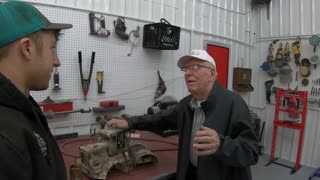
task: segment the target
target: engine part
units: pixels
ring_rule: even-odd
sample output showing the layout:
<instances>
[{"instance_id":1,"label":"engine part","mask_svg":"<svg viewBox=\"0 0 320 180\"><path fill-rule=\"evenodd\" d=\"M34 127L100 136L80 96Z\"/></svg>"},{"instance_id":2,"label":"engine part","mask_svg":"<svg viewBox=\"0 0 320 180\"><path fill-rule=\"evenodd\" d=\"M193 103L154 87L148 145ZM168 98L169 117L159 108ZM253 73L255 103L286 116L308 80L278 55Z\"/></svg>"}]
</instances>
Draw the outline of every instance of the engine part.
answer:
<instances>
[{"instance_id":1,"label":"engine part","mask_svg":"<svg viewBox=\"0 0 320 180\"><path fill-rule=\"evenodd\" d=\"M118 169L126 173L130 172L137 164L151 163L155 164L159 161L157 159L150 150L146 149L144 145L130 141L130 130L128 129L125 130L112 127L106 127L100 131L101 138L99 138L97 143L85 145L80 147L81 166L84 173L90 177L96 179L106 179L109 171L113 168Z\"/></svg>"}]
</instances>

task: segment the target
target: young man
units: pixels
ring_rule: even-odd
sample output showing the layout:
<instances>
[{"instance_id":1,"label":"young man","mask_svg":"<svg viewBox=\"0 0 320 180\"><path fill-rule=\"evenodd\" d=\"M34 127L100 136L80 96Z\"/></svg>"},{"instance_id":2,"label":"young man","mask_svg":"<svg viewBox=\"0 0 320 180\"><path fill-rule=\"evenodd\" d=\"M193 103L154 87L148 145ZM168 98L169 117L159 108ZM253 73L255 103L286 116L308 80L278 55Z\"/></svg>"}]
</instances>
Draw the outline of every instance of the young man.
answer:
<instances>
[{"instance_id":1,"label":"young man","mask_svg":"<svg viewBox=\"0 0 320 180\"><path fill-rule=\"evenodd\" d=\"M31 90L38 91L47 89L49 85L49 80L54 67L60 66L60 62L56 50L58 34L61 29L71 28L72 24L58 24L52 23L34 7L30 4L18 1L11 1L0 4L0 100L0 180L67 180L66 169L58 146L49 129L47 121L38 105L30 95Z\"/></svg>"},{"instance_id":2,"label":"young man","mask_svg":"<svg viewBox=\"0 0 320 180\"><path fill-rule=\"evenodd\" d=\"M178 66L181 70L185 72L185 82L190 95L180 100L175 109L166 111L161 111L157 114L132 117L127 121L125 120L113 119L106 123L109 126L115 126L121 128L128 128L153 131L157 130L178 129L179 134L179 146L177 168L176 173L167 177L167 179L189 180L205 180L209 179L220 180L252 180L249 166L256 163L258 159L258 145L253 127L254 125L248 108L246 104L240 96L222 87L216 80L217 76L216 65L214 60L205 50L193 50L190 55L185 56L179 59Z\"/></svg>"}]
</instances>

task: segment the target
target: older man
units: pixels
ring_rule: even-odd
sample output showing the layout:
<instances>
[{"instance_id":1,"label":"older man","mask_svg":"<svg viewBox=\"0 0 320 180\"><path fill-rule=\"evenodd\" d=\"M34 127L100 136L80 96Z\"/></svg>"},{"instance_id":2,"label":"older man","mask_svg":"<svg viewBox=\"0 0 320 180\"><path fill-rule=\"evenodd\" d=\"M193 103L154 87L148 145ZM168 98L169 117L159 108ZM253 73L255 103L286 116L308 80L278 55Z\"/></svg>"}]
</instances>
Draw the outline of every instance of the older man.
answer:
<instances>
[{"instance_id":1,"label":"older man","mask_svg":"<svg viewBox=\"0 0 320 180\"><path fill-rule=\"evenodd\" d=\"M173 110L161 111L157 114L132 117L128 121L116 119L107 122L107 126L116 126L122 128L128 128L151 131L173 129L178 129L179 135L179 145L177 169L175 175L167 176L171 179L186 180L184 179L201 180L213 179L216 180L252 180L249 166L256 163L258 159L258 145L254 131L253 124L248 107L240 96L224 88L216 81L217 75L217 68L214 60L205 50L193 50L190 55L184 56L178 60L178 67L185 72L185 82L188 90L191 94L181 100Z\"/></svg>"},{"instance_id":2,"label":"older man","mask_svg":"<svg viewBox=\"0 0 320 180\"><path fill-rule=\"evenodd\" d=\"M0 3L0 111L0 180L67 180L66 169L59 148L48 127L47 121L38 105L30 95L30 90L44 90L48 88L49 80L54 67L60 66L60 62L56 50L58 34L61 29L71 28L72 24L56 24L51 22L33 6L27 3L15 1Z\"/></svg>"}]
</instances>

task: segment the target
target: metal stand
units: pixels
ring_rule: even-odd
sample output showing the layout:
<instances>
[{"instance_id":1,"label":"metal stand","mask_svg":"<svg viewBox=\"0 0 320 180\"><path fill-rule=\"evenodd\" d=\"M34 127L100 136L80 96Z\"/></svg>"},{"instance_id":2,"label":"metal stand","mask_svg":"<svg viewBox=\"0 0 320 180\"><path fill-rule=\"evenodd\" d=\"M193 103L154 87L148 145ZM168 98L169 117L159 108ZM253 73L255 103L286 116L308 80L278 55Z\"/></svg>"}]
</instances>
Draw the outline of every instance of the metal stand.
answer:
<instances>
[{"instance_id":1,"label":"metal stand","mask_svg":"<svg viewBox=\"0 0 320 180\"><path fill-rule=\"evenodd\" d=\"M304 129L305 125L308 94L308 91L291 91L278 89L276 93L276 103L275 110L274 127L272 141L272 145L269 163L265 165L267 166L271 164L271 163L283 166L293 170L289 174L293 174L300 169L300 161L303 143ZM293 129L299 131L299 139L297 155L296 161L294 167L292 167L276 162L278 159L274 157L275 152L277 136L277 128L279 127ZM299 119L301 114L301 121L279 120L279 111L283 112L287 112L292 115L298 115ZM288 106L286 108L280 107L282 102L287 102ZM299 108L301 101L302 103L302 108Z\"/></svg>"}]
</instances>

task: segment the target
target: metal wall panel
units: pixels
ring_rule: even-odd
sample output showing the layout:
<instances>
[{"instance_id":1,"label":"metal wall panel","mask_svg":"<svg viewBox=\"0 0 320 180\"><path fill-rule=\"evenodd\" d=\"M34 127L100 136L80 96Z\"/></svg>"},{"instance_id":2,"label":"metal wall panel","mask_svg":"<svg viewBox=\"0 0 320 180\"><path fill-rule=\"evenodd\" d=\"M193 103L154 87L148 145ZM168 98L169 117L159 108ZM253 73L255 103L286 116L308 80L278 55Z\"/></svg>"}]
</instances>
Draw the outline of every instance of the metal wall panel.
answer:
<instances>
[{"instance_id":1,"label":"metal wall panel","mask_svg":"<svg viewBox=\"0 0 320 180\"><path fill-rule=\"evenodd\" d=\"M256 47L253 53L252 69L253 67L253 84L256 88L255 92L250 94L250 104L255 111L260 111L259 115L263 121L267 121L263 144L266 146L266 153L270 154L271 146L271 141L273 129L274 111L274 105L266 105L265 94L265 89L264 82L271 78L258 67L266 60L269 45L273 40L280 39L281 42L287 42L292 43L298 35L302 38L301 59L305 57L310 58L313 54L313 47L309 45L309 37L315 34L320 35L320 23L317 18L320 14L316 7L320 7L320 1L316 0L285 0L275 1L271 1L269 15L267 6L262 5L254 7L257 11L258 18L255 20L257 36L254 43ZM320 117L320 107L316 104L308 103L308 109L305 129L301 163L309 166L316 167L320 167L320 144L318 140L320 136L320 125L319 121ZM279 128L278 135L276 153L278 157L292 161L296 161L296 156L298 145L299 135L298 131ZM299 81L291 83L289 87L293 88L293 84L297 84L300 90L310 91L311 86L303 87L300 82L302 78L299 76ZM312 73L309 78L310 81L315 78L320 77L319 69L312 69ZM275 80L276 87L288 88L288 86L279 82L278 76ZM291 52L291 59L290 66L295 72L297 68L292 61L294 59ZM274 55L277 50L279 43L274 46ZM310 98L318 98L313 96L309 95ZM274 103L274 94L271 101ZM320 55L319 50L315 53Z\"/></svg>"}]
</instances>

